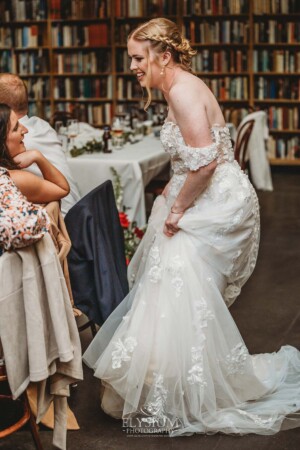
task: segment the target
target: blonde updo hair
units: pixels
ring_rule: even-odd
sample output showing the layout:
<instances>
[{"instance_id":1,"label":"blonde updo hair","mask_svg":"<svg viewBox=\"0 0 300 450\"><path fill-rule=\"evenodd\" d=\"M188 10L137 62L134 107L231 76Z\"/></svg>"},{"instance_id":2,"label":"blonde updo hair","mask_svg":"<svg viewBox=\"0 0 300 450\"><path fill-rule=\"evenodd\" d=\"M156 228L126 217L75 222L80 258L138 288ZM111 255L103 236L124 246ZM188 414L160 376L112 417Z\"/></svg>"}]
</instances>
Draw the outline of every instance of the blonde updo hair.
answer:
<instances>
[{"instance_id":1,"label":"blonde updo hair","mask_svg":"<svg viewBox=\"0 0 300 450\"><path fill-rule=\"evenodd\" d=\"M159 54L169 51L171 54L175 63L176 63L184 70L191 72L191 62L193 57L197 52L191 48L189 41L183 37L175 23L165 18L155 18L141 25L130 33L127 40L133 39L139 41L149 41L151 49L156 53ZM146 86L148 97L148 99L144 109L147 109L151 102L151 92L149 87L151 78L151 68L149 58L148 59L148 71L147 82L148 86Z\"/></svg>"}]
</instances>

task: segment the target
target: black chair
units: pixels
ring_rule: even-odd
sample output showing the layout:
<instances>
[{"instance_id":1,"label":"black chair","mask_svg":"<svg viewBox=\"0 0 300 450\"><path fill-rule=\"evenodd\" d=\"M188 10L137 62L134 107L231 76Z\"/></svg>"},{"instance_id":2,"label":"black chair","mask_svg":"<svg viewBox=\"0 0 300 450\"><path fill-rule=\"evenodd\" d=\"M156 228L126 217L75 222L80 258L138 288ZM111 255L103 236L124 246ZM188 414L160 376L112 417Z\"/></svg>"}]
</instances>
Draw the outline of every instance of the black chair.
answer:
<instances>
[{"instance_id":1,"label":"black chair","mask_svg":"<svg viewBox=\"0 0 300 450\"><path fill-rule=\"evenodd\" d=\"M124 236L115 202L112 182L108 180L89 193L70 209L65 218L66 226L71 240L72 246L68 256L68 262L73 296L75 305L92 321L98 325L102 324L128 293L127 269L125 257Z\"/></svg>"}]
</instances>

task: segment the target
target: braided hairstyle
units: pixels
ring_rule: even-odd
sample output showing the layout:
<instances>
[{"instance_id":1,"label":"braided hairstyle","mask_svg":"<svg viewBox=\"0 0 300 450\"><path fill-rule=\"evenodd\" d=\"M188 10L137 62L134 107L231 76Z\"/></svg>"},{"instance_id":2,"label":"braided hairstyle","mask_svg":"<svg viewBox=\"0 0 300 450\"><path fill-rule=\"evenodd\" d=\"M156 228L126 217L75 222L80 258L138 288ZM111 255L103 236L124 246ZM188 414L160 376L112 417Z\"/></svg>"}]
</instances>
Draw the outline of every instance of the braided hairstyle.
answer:
<instances>
[{"instance_id":1,"label":"braided hairstyle","mask_svg":"<svg viewBox=\"0 0 300 450\"><path fill-rule=\"evenodd\" d=\"M130 33L127 40L132 39L130 38L140 41L149 41L151 47L158 55L168 50L171 54L175 63L176 63L184 70L191 72L191 62L193 57L197 52L191 48L189 41L183 37L175 23L165 18L155 18L141 25ZM149 88L147 86L148 100L145 108L146 110L151 101L151 93ZM148 59L148 68L150 68L150 63Z\"/></svg>"},{"instance_id":2,"label":"braided hairstyle","mask_svg":"<svg viewBox=\"0 0 300 450\"><path fill-rule=\"evenodd\" d=\"M5 104L0 103L0 166L10 170L17 169L18 165L14 161L10 154L6 144L10 123L10 117L11 111L10 107Z\"/></svg>"}]
</instances>

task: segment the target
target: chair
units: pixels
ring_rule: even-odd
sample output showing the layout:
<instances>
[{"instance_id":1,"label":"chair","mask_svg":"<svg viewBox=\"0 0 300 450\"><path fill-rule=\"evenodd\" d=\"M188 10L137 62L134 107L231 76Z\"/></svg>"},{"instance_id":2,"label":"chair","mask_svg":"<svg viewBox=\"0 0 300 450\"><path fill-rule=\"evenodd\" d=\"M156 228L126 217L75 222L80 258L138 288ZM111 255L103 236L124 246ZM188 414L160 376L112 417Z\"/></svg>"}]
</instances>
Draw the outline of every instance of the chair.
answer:
<instances>
[{"instance_id":1,"label":"chair","mask_svg":"<svg viewBox=\"0 0 300 450\"><path fill-rule=\"evenodd\" d=\"M65 222L72 244L68 259L69 270L74 301L75 306L79 309L94 323L101 325L128 293L127 269L125 255L123 230L120 224L119 215L116 207L112 182L108 180L90 192L69 210L65 218Z\"/></svg>"},{"instance_id":2,"label":"chair","mask_svg":"<svg viewBox=\"0 0 300 450\"><path fill-rule=\"evenodd\" d=\"M36 422L30 407L26 392L26 390L17 400L13 400L10 390L9 393L4 394L0 393L0 406L3 401L7 401L16 403L20 403L22 408L22 414L20 418L14 423L0 430L0 439L4 438L12 434L16 431L23 427L25 424L29 422L30 431L36 448L38 450L43 450L43 447L41 443ZM0 383L6 383L8 386L8 382L4 360L0 360Z\"/></svg>"},{"instance_id":3,"label":"chair","mask_svg":"<svg viewBox=\"0 0 300 450\"><path fill-rule=\"evenodd\" d=\"M237 136L234 148L234 155L235 159L239 164L241 166L242 170L247 171L248 167L247 161L249 160L248 150L248 146L249 140L256 120L250 120L240 125L237 131Z\"/></svg>"},{"instance_id":4,"label":"chair","mask_svg":"<svg viewBox=\"0 0 300 450\"><path fill-rule=\"evenodd\" d=\"M152 197L153 202L159 195L161 195L165 187L170 179L170 162L158 175L149 182L145 188L145 194L150 194Z\"/></svg>"}]
</instances>

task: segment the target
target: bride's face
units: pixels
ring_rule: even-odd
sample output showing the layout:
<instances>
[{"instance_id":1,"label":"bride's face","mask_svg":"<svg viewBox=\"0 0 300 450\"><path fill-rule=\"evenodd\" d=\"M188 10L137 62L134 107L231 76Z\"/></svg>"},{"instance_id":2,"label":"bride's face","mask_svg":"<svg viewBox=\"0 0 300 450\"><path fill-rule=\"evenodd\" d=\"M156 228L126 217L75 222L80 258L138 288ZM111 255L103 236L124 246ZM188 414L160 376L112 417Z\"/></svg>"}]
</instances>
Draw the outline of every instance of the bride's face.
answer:
<instances>
[{"instance_id":1,"label":"bride's face","mask_svg":"<svg viewBox=\"0 0 300 450\"><path fill-rule=\"evenodd\" d=\"M17 115L11 110L9 127L6 140L6 145L11 156L13 159L17 155L26 151L23 141L24 140L24 136L28 131L26 127L19 123Z\"/></svg>"},{"instance_id":2,"label":"bride's face","mask_svg":"<svg viewBox=\"0 0 300 450\"><path fill-rule=\"evenodd\" d=\"M135 74L139 82L142 87L156 88L160 86L161 82L161 68L159 64L159 58L151 48L148 41L138 41L131 38L128 42L128 54L131 59L131 63L130 68Z\"/></svg>"}]
</instances>

